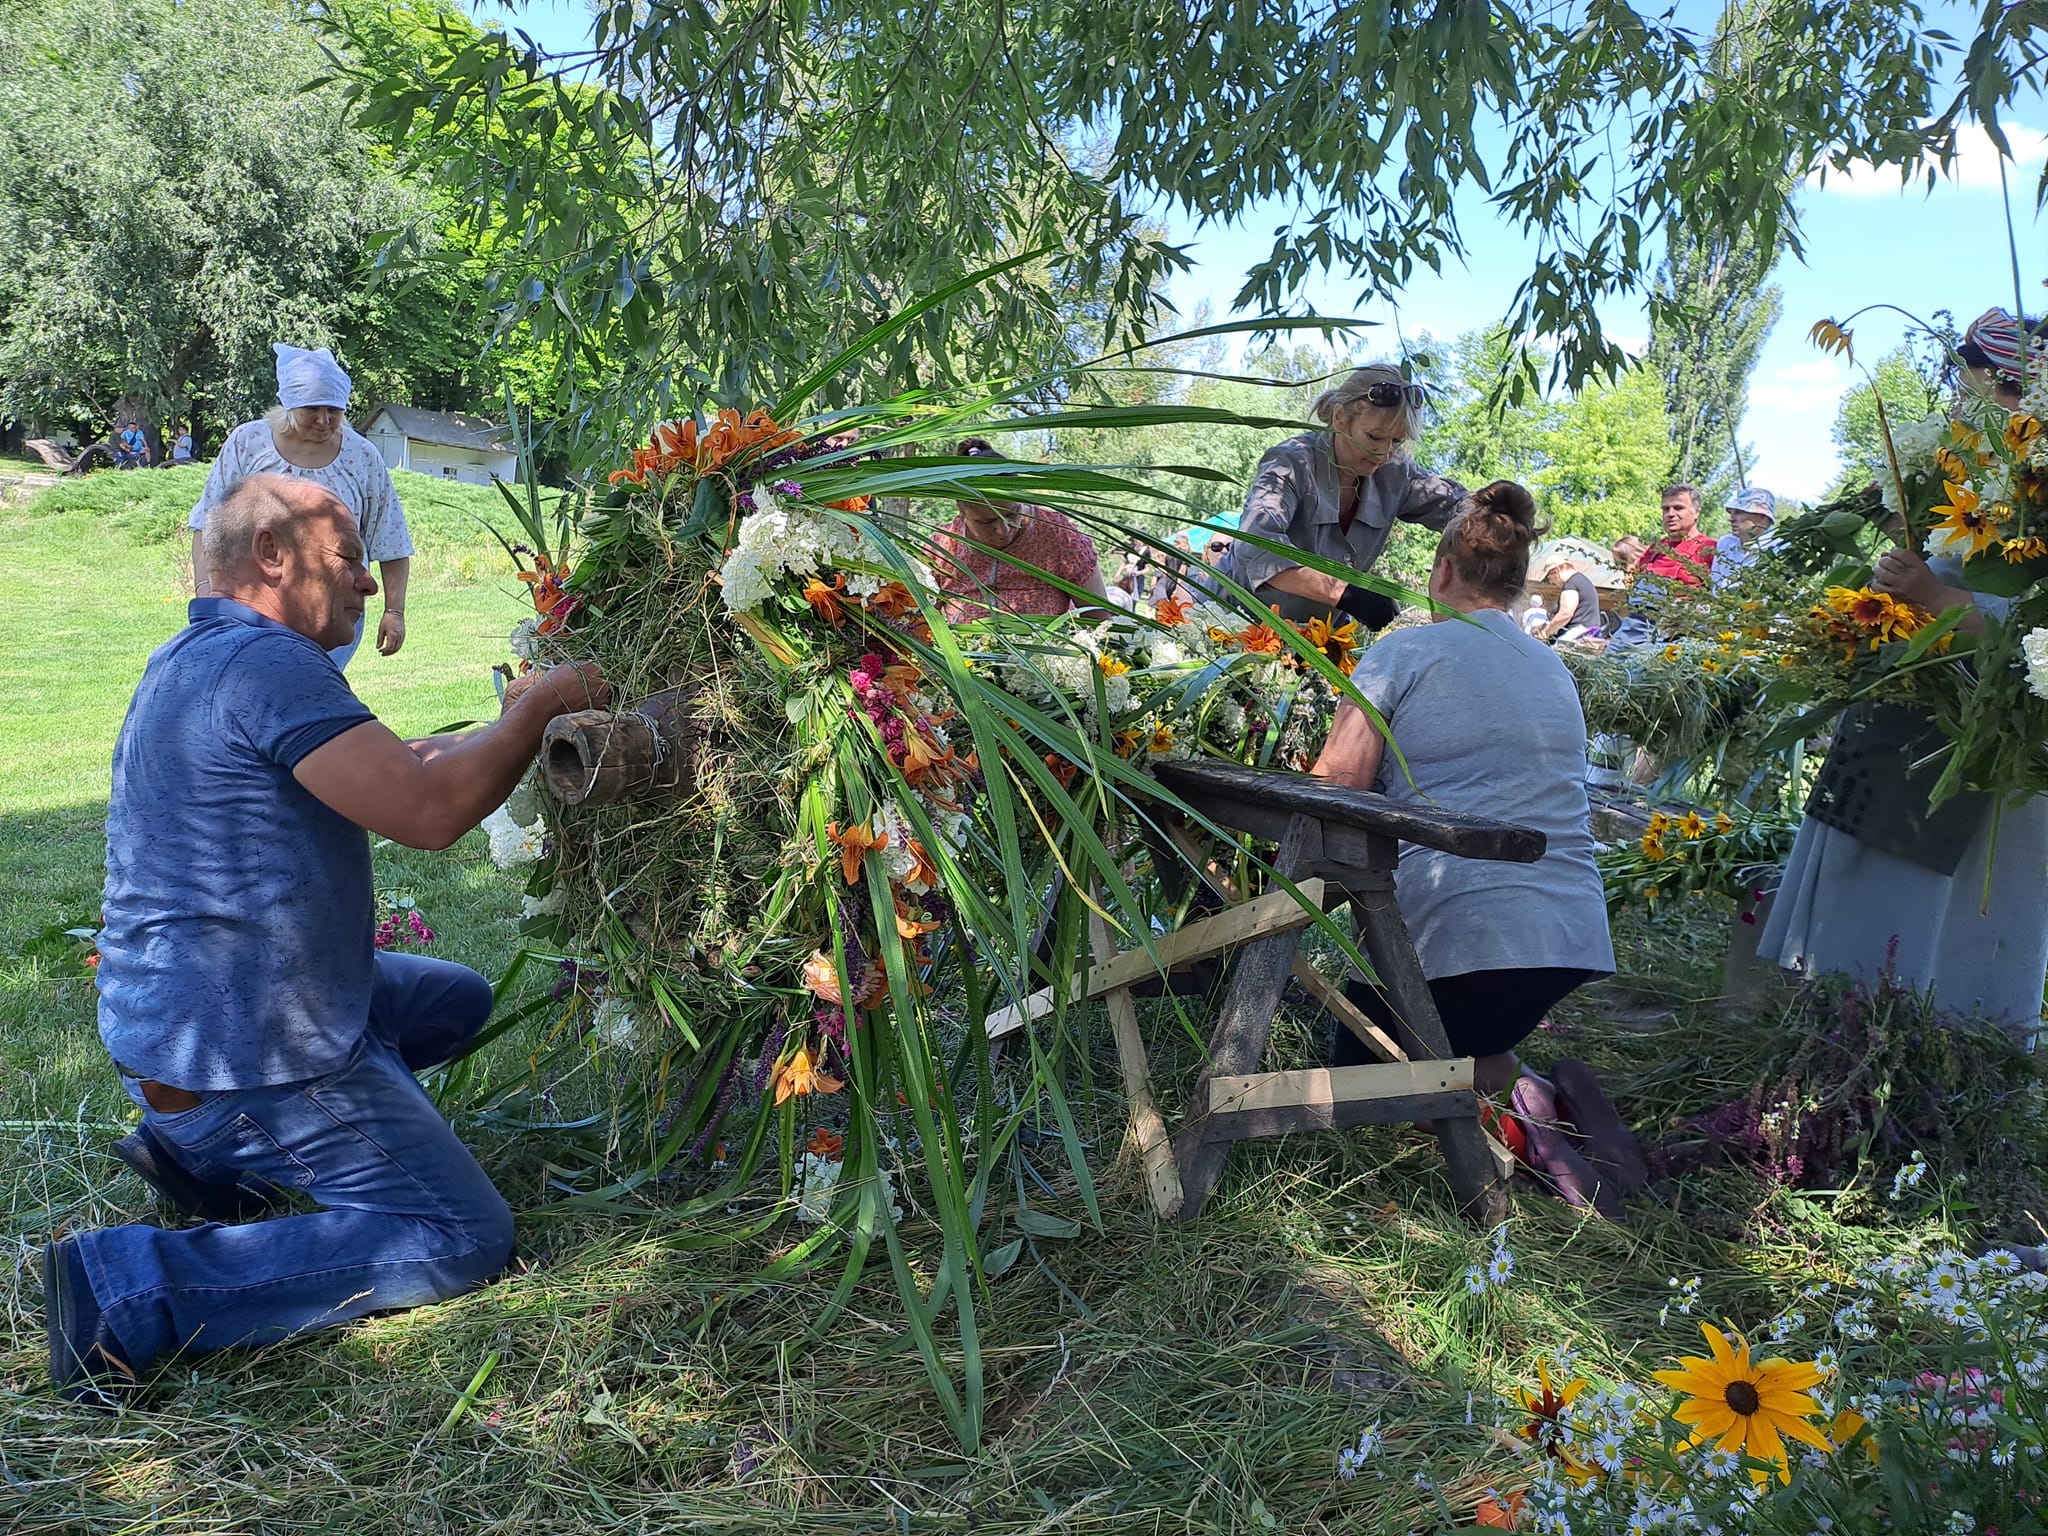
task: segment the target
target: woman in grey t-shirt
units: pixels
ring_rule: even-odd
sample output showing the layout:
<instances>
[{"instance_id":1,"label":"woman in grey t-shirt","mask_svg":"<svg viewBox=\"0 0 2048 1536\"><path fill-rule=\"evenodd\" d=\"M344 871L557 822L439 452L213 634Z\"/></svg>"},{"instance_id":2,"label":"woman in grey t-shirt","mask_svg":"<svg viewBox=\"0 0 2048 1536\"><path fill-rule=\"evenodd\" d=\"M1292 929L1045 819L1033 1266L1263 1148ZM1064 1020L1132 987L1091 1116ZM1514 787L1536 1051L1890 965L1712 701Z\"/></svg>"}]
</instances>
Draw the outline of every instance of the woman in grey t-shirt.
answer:
<instances>
[{"instance_id":1,"label":"woman in grey t-shirt","mask_svg":"<svg viewBox=\"0 0 2048 1536\"><path fill-rule=\"evenodd\" d=\"M1386 739L1355 705L1341 707L1314 774L1343 784L1538 829L1547 837L1543 858L1529 865L1473 860L1403 844L1396 879L1397 897L1452 1047L1478 1059L1474 1084L1485 1095L1505 1092L1521 1068L1513 1048L1575 987L1615 969L1602 884L1594 859L1585 786L1586 731L1576 689L1563 664L1545 644L1523 633L1506 611L1526 585L1529 549L1536 539L1534 502L1521 486L1499 481L1472 496L1443 532L1429 583L1430 595L1453 611L1434 624L1395 631L1370 646L1352 680L1387 721L1401 756L1386 752ZM1354 999L1370 1013L1385 1002L1365 988ZM1340 1029L1338 1066L1350 1036Z\"/></svg>"}]
</instances>

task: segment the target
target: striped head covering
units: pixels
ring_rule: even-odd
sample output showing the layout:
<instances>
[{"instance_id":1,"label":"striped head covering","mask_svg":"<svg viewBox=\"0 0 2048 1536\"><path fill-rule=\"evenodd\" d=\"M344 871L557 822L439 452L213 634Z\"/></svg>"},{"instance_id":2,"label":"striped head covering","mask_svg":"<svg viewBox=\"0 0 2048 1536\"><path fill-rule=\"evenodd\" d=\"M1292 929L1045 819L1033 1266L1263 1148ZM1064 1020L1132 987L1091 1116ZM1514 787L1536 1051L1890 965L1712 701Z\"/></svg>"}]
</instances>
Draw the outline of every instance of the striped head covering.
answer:
<instances>
[{"instance_id":1,"label":"striped head covering","mask_svg":"<svg viewBox=\"0 0 2048 1536\"><path fill-rule=\"evenodd\" d=\"M1965 331L1964 340L1975 344L1987 356L1998 371L2018 376L2023 375L2026 344L2019 324L2011 314L2001 308L1994 307L1973 321Z\"/></svg>"}]
</instances>

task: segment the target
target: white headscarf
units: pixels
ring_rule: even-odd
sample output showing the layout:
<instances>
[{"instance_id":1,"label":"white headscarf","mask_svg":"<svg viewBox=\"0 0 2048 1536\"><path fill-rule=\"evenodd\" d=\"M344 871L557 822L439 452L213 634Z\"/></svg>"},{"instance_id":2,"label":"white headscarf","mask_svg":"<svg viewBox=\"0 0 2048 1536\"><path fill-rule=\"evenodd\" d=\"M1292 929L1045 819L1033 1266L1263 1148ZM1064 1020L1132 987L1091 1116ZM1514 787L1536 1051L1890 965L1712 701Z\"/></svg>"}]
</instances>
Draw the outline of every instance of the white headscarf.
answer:
<instances>
[{"instance_id":1,"label":"white headscarf","mask_svg":"<svg viewBox=\"0 0 2048 1536\"><path fill-rule=\"evenodd\" d=\"M311 351L280 342L274 343L279 401L288 410L306 407L329 406L346 409L353 384L326 346Z\"/></svg>"}]
</instances>

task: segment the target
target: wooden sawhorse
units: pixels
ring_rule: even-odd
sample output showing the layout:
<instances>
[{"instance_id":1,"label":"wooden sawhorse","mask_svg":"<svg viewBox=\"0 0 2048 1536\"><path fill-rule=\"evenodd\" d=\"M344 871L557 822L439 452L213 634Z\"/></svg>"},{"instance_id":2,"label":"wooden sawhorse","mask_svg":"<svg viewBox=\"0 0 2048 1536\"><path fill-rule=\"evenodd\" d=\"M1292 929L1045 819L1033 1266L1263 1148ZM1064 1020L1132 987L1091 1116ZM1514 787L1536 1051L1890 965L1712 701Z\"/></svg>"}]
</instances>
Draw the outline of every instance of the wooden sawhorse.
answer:
<instances>
[{"instance_id":1,"label":"wooden sawhorse","mask_svg":"<svg viewBox=\"0 0 2048 1536\"><path fill-rule=\"evenodd\" d=\"M1198 1215L1219 1179L1231 1144L1237 1140L1382 1123L1432 1121L1461 1209L1489 1227L1506 1216L1507 1192L1499 1155L1480 1125L1471 1058L1454 1058L1394 897L1394 873L1401 841L1478 859L1533 863L1545 851L1542 833L1452 812L1419 809L1294 773L1201 761L1155 765L1160 782L1216 825L1279 845L1272 867L1302 894L1279 889L1190 924L1145 948L1116 952L1106 921L1092 919L1094 966L1072 981L1068 1000L1103 996L1108 1008L1136 1138L1155 1208L1169 1220ZM1154 1100L1147 1056L1129 987L1172 966L1242 945L1178 1134L1170 1134ZM1379 1065L1259 1071L1284 988L1295 978L1384 1060ZM1300 932L1313 920L1304 903L1327 910L1349 900L1355 912L1360 943L1399 1021L1390 1039L1299 953ZM1203 863L1192 839L1154 827L1148 831L1162 870ZM1055 1006L1049 989L987 1020L991 1039L1012 1032ZM1228 900L1237 896L1212 870L1207 879Z\"/></svg>"}]
</instances>

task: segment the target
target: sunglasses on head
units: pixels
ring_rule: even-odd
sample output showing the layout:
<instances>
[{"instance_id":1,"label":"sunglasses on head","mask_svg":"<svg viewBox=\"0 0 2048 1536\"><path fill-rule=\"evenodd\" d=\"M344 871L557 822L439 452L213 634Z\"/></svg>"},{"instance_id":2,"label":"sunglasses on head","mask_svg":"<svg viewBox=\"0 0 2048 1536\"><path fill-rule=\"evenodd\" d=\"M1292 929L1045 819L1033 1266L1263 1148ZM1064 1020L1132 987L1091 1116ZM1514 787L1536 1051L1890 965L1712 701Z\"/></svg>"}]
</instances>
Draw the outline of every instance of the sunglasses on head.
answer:
<instances>
[{"instance_id":1,"label":"sunglasses on head","mask_svg":"<svg viewBox=\"0 0 2048 1536\"><path fill-rule=\"evenodd\" d=\"M1427 402L1427 392L1424 386L1412 383L1400 384L1380 380L1367 386L1362 399L1375 407L1390 408L1405 402L1412 409L1421 410Z\"/></svg>"}]
</instances>

